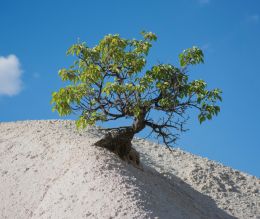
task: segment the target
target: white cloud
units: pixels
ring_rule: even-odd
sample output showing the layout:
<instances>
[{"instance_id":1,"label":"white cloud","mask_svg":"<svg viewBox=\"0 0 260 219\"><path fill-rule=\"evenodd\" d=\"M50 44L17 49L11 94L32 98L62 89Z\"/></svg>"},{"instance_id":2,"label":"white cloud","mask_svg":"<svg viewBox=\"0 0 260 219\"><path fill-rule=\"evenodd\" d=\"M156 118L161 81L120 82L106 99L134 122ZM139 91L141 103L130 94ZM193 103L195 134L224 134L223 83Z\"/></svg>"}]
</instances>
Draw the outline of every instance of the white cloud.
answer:
<instances>
[{"instance_id":1,"label":"white cloud","mask_svg":"<svg viewBox=\"0 0 260 219\"><path fill-rule=\"evenodd\" d=\"M10 55L6 57L0 55L0 96L3 95L12 96L17 94L21 91L22 85L21 76L22 72L18 58L14 55Z\"/></svg>"}]
</instances>

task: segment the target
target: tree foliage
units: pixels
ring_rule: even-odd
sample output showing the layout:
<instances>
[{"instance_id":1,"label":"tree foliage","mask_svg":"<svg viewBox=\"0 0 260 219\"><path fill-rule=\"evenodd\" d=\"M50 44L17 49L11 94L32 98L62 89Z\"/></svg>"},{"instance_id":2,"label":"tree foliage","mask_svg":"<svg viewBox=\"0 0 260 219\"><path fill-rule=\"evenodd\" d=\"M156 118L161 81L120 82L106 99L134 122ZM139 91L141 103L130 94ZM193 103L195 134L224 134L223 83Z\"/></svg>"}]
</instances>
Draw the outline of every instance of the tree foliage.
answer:
<instances>
[{"instance_id":1,"label":"tree foliage","mask_svg":"<svg viewBox=\"0 0 260 219\"><path fill-rule=\"evenodd\" d=\"M158 64L149 69L145 69L148 54L153 42L157 40L156 35L150 32L142 32L142 40L121 38L118 34L105 36L97 45L91 48L84 43L77 43L71 46L67 51L67 55L71 55L77 58L71 67L60 69L59 75L63 81L67 81L71 82L69 85L52 94L53 109L58 111L61 116L68 115L74 112L78 112L79 116L76 125L83 128L89 125L93 125L98 121L104 122L114 120L121 118L129 118L133 120L133 133L137 133L146 127L150 127L157 137L161 137L164 143L168 146L174 143L178 136L178 133L185 130L183 126L188 117L187 113L189 109L193 108L198 111L198 118L200 123L212 119L212 116L217 115L220 109L217 104L221 99L221 92L219 89L207 90L207 85L205 81L201 80L189 80L187 70L189 66L203 63L204 58L202 50L196 47L185 50L179 55L180 66L177 67L171 64ZM152 115L159 111L160 119L156 118Z\"/></svg>"}]
</instances>

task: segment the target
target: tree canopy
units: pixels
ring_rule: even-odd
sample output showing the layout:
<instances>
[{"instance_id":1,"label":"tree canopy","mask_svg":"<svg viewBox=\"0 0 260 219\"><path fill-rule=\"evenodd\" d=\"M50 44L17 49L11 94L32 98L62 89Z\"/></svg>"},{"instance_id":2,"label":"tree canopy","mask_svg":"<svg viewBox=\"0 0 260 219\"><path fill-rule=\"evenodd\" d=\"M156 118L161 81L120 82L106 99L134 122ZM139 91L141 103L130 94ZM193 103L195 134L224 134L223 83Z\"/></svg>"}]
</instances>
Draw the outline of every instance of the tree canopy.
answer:
<instances>
[{"instance_id":1,"label":"tree canopy","mask_svg":"<svg viewBox=\"0 0 260 219\"><path fill-rule=\"evenodd\" d=\"M145 68L147 62L147 58L153 42L157 40L157 36L153 33L149 32L142 32L142 39L124 39L117 34L113 35L106 35L95 47L88 47L85 42L79 42L71 46L67 51L67 55L71 55L76 57L75 63L68 68L64 68L59 71L59 75L63 81L70 81L69 85L52 94L52 99L53 109L58 111L61 116L68 115L74 112L78 113L77 127L85 127L88 125L93 125L98 121L106 122L116 120L120 118L128 118L133 120L133 133L137 133L146 127L150 127L152 131L157 137L161 137L163 141L167 146L171 146L176 140L179 133L185 130L184 125L188 117L188 110L193 108L197 110L200 123L209 120L219 112L221 108L217 105L221 98L221 89L208 90L206 82L202 80L190 80L187 73L190 66L205 62L202 50L197 47L193 47L185 50L179 55L179 67L172 64L159 64L155 65L149 69ZM158 118L153 116L155 112L160 112Z\"/></svg>"}]
</instances>

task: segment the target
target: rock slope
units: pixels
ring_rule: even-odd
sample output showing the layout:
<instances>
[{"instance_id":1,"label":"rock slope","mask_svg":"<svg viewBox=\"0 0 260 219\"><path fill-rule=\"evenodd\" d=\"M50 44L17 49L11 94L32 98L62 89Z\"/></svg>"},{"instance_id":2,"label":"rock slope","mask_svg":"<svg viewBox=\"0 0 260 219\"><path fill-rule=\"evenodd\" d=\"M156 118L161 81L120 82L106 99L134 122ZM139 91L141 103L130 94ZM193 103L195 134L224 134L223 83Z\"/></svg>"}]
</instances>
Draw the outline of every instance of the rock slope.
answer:
<instances>
[{"instance_id":1,"label":"rock slope","mask_svg":"<svg viewBox=\"0 0 260 219\"><path fill-rule=\"evenodd\" d=\"M162 146L140 139L134 139L134 147L140 152L143 170L138 169L121 160L111 153L104 149L92 146L92 144L100 138L102 134L98 128L92 127L85 131L77 131L73 121L55 120L45 120L41 121L31 121L0 123L0 218L134 218L260 218L260 180L255 177L245 174L209 160L175 149L171 152Z\"/></svg>"}]
</instances>

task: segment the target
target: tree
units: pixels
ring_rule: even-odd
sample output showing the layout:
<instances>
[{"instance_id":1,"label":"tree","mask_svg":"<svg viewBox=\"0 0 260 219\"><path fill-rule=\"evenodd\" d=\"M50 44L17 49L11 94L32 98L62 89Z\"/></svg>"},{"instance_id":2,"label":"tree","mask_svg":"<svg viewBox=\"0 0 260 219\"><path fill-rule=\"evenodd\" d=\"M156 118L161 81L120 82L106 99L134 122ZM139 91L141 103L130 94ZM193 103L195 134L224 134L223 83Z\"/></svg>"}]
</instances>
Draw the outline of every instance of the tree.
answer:
<instances>
[{"instance_id":1,"label":"tree","mask_svg":"<svg viewBox=\"0 0 260 219\"><path fill-rule=\"evenodd\" d=\"M121 118L128 118L132 120L132 126L111 128L107 135L94 144L116 152L122 158L126 157L131 152L131 141L135 134L147 127L170 148L175 142L181 132L185 131L184 125L187 120L189 108L198 110L198 118L200 123L212 119L212 116L217 115L220 109L216 102L221 101L221 93L220 89L206 90L207 84L202 80L190 80L187 72L187 68L192 65L203 63L204 58L202 50L196 47L191 48L183 51L179 56L180 68L170 64L159 64L145 71L146 59L153 42L157 40L156 35L150 32L142 32L143 37L141 40L121 38L119 35L107 35L95 46L91 48L84 43L79 42L71 46L67 51L67 55L72 55L77 57L73 65L67 69L60 69L59 75L63 81L70 81L71 84L52 94L53 109L58 111L61 116L68 115L73 112L80 113L76 124L78 128L84 128L88 125L93 125L98 121L104 122L117 120ZM158 119L152 116L155 112L159 112L160 118Z\"/></svg>"}]
</instances>

